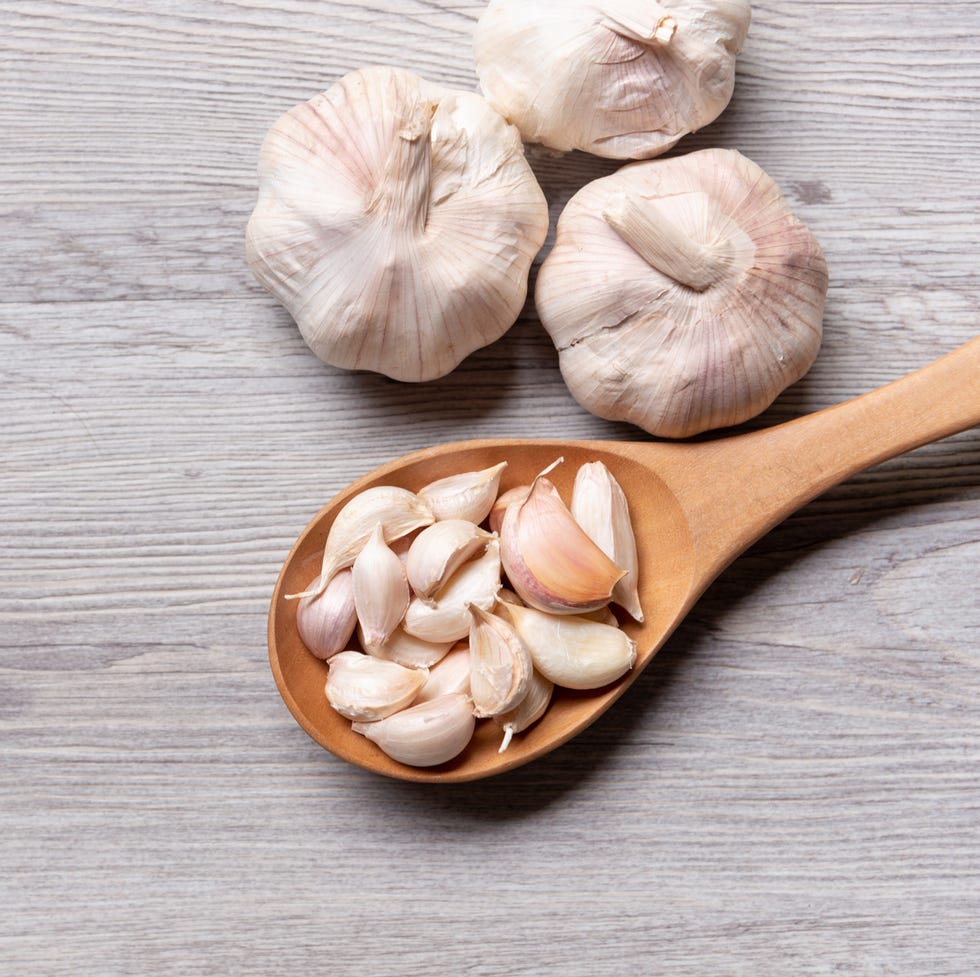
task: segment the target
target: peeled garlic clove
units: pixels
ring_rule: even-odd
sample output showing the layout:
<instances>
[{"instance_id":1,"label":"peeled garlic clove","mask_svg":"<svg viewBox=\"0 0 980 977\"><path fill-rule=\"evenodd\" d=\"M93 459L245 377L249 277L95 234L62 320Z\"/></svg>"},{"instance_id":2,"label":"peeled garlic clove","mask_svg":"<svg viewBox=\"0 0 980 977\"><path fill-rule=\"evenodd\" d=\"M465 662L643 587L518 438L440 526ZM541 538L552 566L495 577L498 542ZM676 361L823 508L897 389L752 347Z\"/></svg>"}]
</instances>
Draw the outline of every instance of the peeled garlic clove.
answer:
<instances>
[{"instance_id":1,"label":"peeled garlic clove","mask_svg":"<svg viewBox=\"0 0 980 977\"><path fill-rule=\"evenodd\" d=\"M458 641L468 636L470 625L469 605L474 604L485 610L492 609L501 584L500 542L491 537L483 555L461 566L437 594L433 602L427 604L416 598L410 602L404 621L404 630L411 635L432 642Z\"/></svg>"},{"instance_id":2,"label":"peeled garlic clove","mask_svg":"<svg viewBox=\"0 0 980 977\"><path fill-rule=\"evenodd\" d=\"M351 572L347 568L335 574L322 594L316 597L306 598L299 601L296 612L297 631L305 646L318 658L327 659L346 648L355 628L356 620ZM318 582L319 576L311 582L310 587L314 587Z\"/></svg>"},{"instance_id":3,"label":"peeled garlic clove","mask_svg":"<svg viewBox=\"0 0 980 977\"><path fill-rule=\"evenodd\" d=\"M471 604L473 619L469 634L470 660L470 685L475 715L479 718L490 717L511 710L519 703L526 693L532 669L531 658L512 624Z\"/></svg>"},{"instance_id":4,"label":"peeled garlic clove","mask_svg":"<svg viewBox=\"0 0 980 977\"><path fill-rule=\"evenodd\" d=\"M355 560L352 569L352 580L355 606L366 646L370 647L383 644L401 621L409 604L410 594L405 567L384 541L383 526L379 524Z\"/></svg>"},{"instance_id":5,"label":"peeled garlic clove","mask_svg":"<svg viewBox=\"0 0 980 977\"><path fill-rule=\"evenodd\" d=\"M626 498L620 485L602 462L593 462L582 465L576 473L570 510L577 523L616 565L627 572L613 587L613 600L626 610L635 620L642 623L644 619L638 596L638 565L637 548Z\"/></svg>"},{"instance_id":6,"label":"peeled garlic clove","mask_svg":"<svg viewBox=\"0 0 980 977\"><path fill-rule=\"evenodd\" d=\"M493 717L495 722L503 728L504 736L498 752L503 754L509 746L513 736L527 729L543 715L549 706L555 685L533 668L526 693L514 709Z\"/></svg>"},{"instance_id":7,"label":"peeled garlic clove","mask_svg":"<svg viewBox=\"0 0 980 977\"><path fill-rule=\"evenodd\" d=\"M489 524L491 531L499 534L507 508L512 504L523 502L531 491L531 485L512 487L500 495L493 504L489 516Z\"/></svg>"},{"instance_id":8,"label":"peeled garlic clove","mask_svg":"<svg viewBox=\"0 0 980 977\"><path fill-rule=\"evenodd\" d=\"M714 148L671 158L633 164L585 186L570 200L558 220L555 243L538 274L534 304L558 352L561 372L570 392L583 407L600 417L632 423L659 437L680 438L741 423L765 410L781 391L807 373L820 347L829 271L817 240L794 215L773 180L757 165L734 150Z\"/></svg>"},{"instance_id":9,"label":"peeled garlic clove","mask_svg":"<svg viewBox=\"0 0 980 977\"><path fill-rule=\"evenodd\" d=\"M734 91L735 59L745 41L751 17L749 0L665 0L661 3L644 0L491 0L478 21L474 37L474 52L481 88L491 105L519 128L525 141L561 151L580 149L600 156L619 159L654 157L671 148L681 137L710 123L725 109Z\"/></svg>"},{"instance_id":10,"label":"peeled garlic clove","mask_svg":"<svg viewBox=\"0 0 980 977\"><path fill-rule=\"evenodd\" d=\"M411 669L355 651L345 651L331 657L325 691L329 704L339 713L348 719L372 722L393 714L409 705L415 698L426 681L427 673L425 669Z\"/></svg>"},{"instance_id":11,"label":"peeled garlic clove","mask_svg":"<svg viewBox=\"0 0 980 977\"><path fill-rule=\"evenodd\" d=\"M415 668L429 668L435 665L445 657L453 646L453 642L436 643L425 641L409 634L400 627L394 630L382 644L372 644L367 641L365 635L361 634L361 641L370 655L395 662L406 667Z\"/></svg>"},{"instance_id":12,"label":"peeled garlic clove","mask_svg":"<svg viewBox=\"0 0 980 977\"><path fill-rule=\"evenodd\" d=\"M375 486L357 494L339 511L329 530L325 547L321 573L316 585L299 594L287 595L287 599L315 596L321 593L336 572L351 565L379 523L383 526L384 540L389 543L433 522L433 517L428 505L414 493L402 488L393 486Z\"/></svg>"},{"instance_id":13,"label":"peeled garlic clove","mask_svg":"<svg viewBox=\"0 0 980 977\"><path fill-rule=\"evenodd\" d=\"M420 489L418 494L430 507L436 520L460 519L479 524L487 517L497 495L501 474L508 464L504 462L483 470L452 475L433 482Z\"/></svg>"},{"instance_id":14,"label":"peeled garlic clove","mask_svg":"<svg viewBox=\"0 0 980 977\"><path fill-rule=\"evenodd\" d=\"M460 693L470 696L470 655L468 642L459 642L454 645L447 655L430 669L428 677L413 704L431 700L447 694Z\"/></svg>"},{"instance_id":15,"label":"peeled garlic clove","mask_svg":"<svg viewBox=\"0 0 980 977\"><path fill-rule=\"evenodd\" d=\"M475 727L475 719L467 696L457 693L442 696L405 709L377 722L355 722L352 726L353 731L361 734L376 744L390 757L401 763L421 767L434 766L451 760L464 750L472 737Z\"/></svg>"},{"instance_id":16,"label":"peeled garlic clove","mask_svg":"<svg viewBox=\"0 0 980 977\"><path fill-rule=\"evenodd\" d=\"M573 613L598 609L610 601L614 585L624 574L578 525L561 499L555 486L546 478L538 476L524 502L509 506L504 517L500 534L502 563L511 586L528 605L554 613Z\"/></svg>"},{"instance_id":17,"label":"peeled garlic clove","mask_svg":"<svg viewBox=\"0 0 980 977\"><path fill-rule=\"evenodd\" d=\"M327 91L293 108L272 125L259 156L259 198L246 230L247 261L255 276L292 314L306 343L319 358L339 368L371 370L405 382L427 381L446 374L470 353L499 339L516 320L525 302L530 264L543 244L548 228L548 205L525 156L519 133L477 94L450 91L397 67L370 67L348 74Z\"/></svg>"},{"instance_id":18,"label":"peeled garlic clove","mask_svg":"<svg viewBox=\"0 0 980 977\"><path fill-rule=\"evenodd\" d=\"M529 652L534 666L543 676L562 687L583 690L599 688L617 679L631 669L636 659L636 645L621 629L576 616L548 614L534 609L500 603L499 610L512 624Z\"/></svg>"},{"instance_id":19,"label":"peeled garlic clove","mask_svg":"<svg viewBox=\"0 0 980 977\"><path fill-rule=\"evenodd\" d=\"M448 519L434 523L422 531L416 538L409 551L406 564L408 580L415 594L425 602L430 602L433 595L439 591L457 569L484 548L491 535L472 522L461 519Z\"/></svg>"}]
</instances>

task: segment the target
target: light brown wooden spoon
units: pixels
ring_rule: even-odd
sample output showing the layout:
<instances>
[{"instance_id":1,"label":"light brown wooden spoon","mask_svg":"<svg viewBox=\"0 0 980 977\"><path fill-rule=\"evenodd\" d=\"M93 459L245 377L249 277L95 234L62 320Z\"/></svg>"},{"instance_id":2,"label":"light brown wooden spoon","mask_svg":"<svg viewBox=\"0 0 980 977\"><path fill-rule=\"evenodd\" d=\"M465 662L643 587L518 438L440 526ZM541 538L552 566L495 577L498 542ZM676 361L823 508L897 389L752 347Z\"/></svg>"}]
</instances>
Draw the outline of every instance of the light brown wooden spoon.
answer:
<instances>
[{"instance_id":1,"label":"light brown wooden spoon","mask_svg":"<svg viewBox=\"0 0 980 977\"><path fill-rule=\"evenodd\" d=\"M297 721L314 740L339 757L378 773L407 780L453 782L482 778L517 767L561 745L594 721L628 688L718 574L756 540L806 502L858 472L904 452L980 424L980 336L923 369L858 398L778 426L706 442L638 443L492 439L450 443L405 455L374 470L336 495L302 533L286 560L272 595L268 634L271 666L281 695ZM501 488L528 483L560 455L566 460L549 475L566 499L579 464L601 459L620 482L629 501L638 543L642 605L647 618L645 625L624 625L639 647L634 669L613 685L591 693L559 691L545 716L498 754L502 731L490 720L481 721L469 747L457 759L435 768L413 768L391 760L328 706L323 692L328 667L305 649L295 627L296 601L285 601L284 594L301 591L319 571L327 532L336 513L353 495L375 484L394 484L414 490L445 475L508 463Z\"/></svg>"}]
</instances>

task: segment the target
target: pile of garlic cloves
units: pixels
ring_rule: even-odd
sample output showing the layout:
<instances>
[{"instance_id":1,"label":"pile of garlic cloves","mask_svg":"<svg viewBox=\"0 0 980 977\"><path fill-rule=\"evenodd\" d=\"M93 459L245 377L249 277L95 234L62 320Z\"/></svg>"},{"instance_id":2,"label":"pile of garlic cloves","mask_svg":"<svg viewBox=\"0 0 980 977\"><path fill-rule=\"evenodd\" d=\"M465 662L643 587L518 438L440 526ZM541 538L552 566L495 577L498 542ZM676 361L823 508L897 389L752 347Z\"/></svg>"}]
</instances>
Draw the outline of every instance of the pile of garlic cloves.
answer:
<instances>
[{"instance_id":1,"label":"pile of garlic cloves","mask_svg":"<svg viewBox=\"0 0 980 977\"><path fill-rule=\"evenodd\" d=\"M579 690L599 689L621 677L635 664L636 646L621 627L612 605L642 622L637 586L637 550L625 496L611 472L599 461L578 469L568 507L545 470L530 484L499 491L506 461L486 469L450 475L413 492L394 486L375 486L357 495L338 513L327 536L321 571L302 593L295 594L297 631L311 654L328 662L325 701L394 761L425 768L450 761L466 748L480 720L494 721L501 729L501 751L546 713L556 686Z\"/></svg>"}]
</instances>

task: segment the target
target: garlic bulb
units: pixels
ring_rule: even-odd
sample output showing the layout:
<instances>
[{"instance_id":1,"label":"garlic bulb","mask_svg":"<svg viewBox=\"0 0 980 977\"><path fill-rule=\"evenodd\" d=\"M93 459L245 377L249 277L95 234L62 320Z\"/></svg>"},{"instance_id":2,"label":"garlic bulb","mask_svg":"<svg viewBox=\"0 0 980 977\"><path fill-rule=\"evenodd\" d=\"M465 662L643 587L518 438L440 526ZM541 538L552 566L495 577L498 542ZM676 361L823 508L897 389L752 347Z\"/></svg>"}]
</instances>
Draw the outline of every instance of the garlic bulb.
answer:
<instances>
[{"instance_id":1,"label":"garlic bulb","mask_svg":"<svg viewBox=\"0 0 980 977\"><path fill-rule=\"evenodd\" d=\"M735 60L744 43L751 17L749 0L533 0L491 0L477 24L474 41L476 62L482 90L491 105L519 128L525 141L562 151L579 149L608 158L649 158L665 152L683 136L712 122L727 106L734 88Z\"/></svg>"},{"instance_id":2,"label":"garlic bulb","mask_svg":"<svg viewBox=\"0 0 980 977\"><path fill-rule=\"evenodd\" d=\"M375 67L352 72L323 94L290 110L273 125L262 146L259 164L259 198L246 232L247 259L256 278L288 309L315 355L340 368L372 370L402 381L425 381L448 374L466 355L497 340L515 321L525 301L530 264L544 242L549 222L546 201L526 161L519 134L476 94L450 92L399 68Z\"/></svg>"},{"instance_id":3,"label":"garlic bulb","mask_svg":"<svg viewBox=\"0 0 980 977\"><path fill-rule=\"evenodd\" d=\"M806 226L795 217L773 180L757 165L734 150L708 149L684 156L631 164L584 187L570 200L558 222L555 246L538 272L535 305L558 351L562 374L571 393L586 409L603 418L628 421L660 437L679 438L742 422L766 409L780 392L807 372L819 350L829 273L819 245Z\"/></svg>"}]
</instances>

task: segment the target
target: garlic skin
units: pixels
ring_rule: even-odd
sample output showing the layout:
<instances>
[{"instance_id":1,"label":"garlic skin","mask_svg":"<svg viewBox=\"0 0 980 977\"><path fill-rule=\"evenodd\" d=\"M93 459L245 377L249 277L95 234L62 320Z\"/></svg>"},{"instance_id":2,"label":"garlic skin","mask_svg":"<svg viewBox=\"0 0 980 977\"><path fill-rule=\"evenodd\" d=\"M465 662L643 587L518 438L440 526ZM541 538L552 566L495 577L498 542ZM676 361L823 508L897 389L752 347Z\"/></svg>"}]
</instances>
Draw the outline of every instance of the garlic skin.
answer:
<instances>
[{"instance_id":1,"label":"garlic skin","mask_svg":"<svg viewBox=\"0 0 980 977\"><path fill-rule=\"evenodd\" d=\"M576 472L570 510L577 523L614 563L627 572L613 587L613 601L623 607L634 620L642 623L644 618L638 595L638 561L636 541L630 517L628 503L621 486L603 463L597 461L582 465Z\"/></svg>"},{"instance_id":2,"label":"garlic skin","mask_svg":"<svg viewBox=\"0 0 980 977\"><path fill-rule=\"evenodd\" d=\"M498 753L504 753L512 741L513 736L530 727L545 713L552 699L555 684L532 668L531 674L525 695L513 710L493 716L494 721L505 731Z\"/></svg>"},{"instance_id":3,"label":"garlic skin","mask_svg":"<svg viewBox=\"0 0 980 977\"><path fill-rule=\"evenodd\" d=\"M524 501L510 505L505 512L500 531L501 558L508 582L527 605L544 611L570 614L596 610L610 602L615 584L624 574L590 538L576 522L551 481L538 475Z\"/></svg>"},{"instance_id":4,"label":"garlic skin","mask_svg":"<svg viewBox=\"0 0 980 977\"><path fill-rule=\"evenodd\" d=\"M405 567L400 559L385 543L382 523L378 523L372 535L354 561L352 569L352 585L355 607L364 645L367 649L384 644L403 618L410 600L410 591Z\"/></svg>"},{"instance_id":5,"label":"garlic skin","mask_svg":"<svg viewBox=\"0 0 980 977\"><path fill-rule=\"evenodd\" d=\"M304 644L316 657L326 660L345 649L354 631L357 621L354 600L351 570L345 569L334 575L322 594L299 601L296 612L297 631ZM313 588L318 582L318 576L309 584Z\"/></svg>"},{"instance_id":6,"label":"garlic skin","mask_svg":"<svg viewBox=\"0 0 980 977\"><path fill-rule=\"evenodd\" d=\"M535 609L500 603L498 607L503 617L511 622L530 654L534 667L546 678L564 688L583 690L600 688L622 676L632 667L636 659L636 644L622 630L578 616L548 614Z\"/></svg>"},{"instance_id":7,"label":"garlic skin","mask_svg":"<svg viewBox=\"0 0 980 977\"><path fill-rule=\"evenodd\" d=\"M497 496L502 472L507 466L507 462L502 462L487 469L448 476L431 483L419 490L418 494L428 505L437 521L460 519L479 525L486 519Z\"/></svg>"},{"instance_id":8,"label":"garlic skin","mask_svg":"<svg viewBox=\"0 0 980 977\"><path fill-rule=\"evenodd\" d=\"M351 729L371 740L389 756L399 762L414 766L425 767L441 764L455 758L469 743L475 728L475 719L467 697L459 693L442 696L410 707L377 722L354 722Z\"/></svg>"},{"instance_id":9,"label":"garlic skin","mask_svg":"<svg viewBox=\"0 0 980 977\"><path fill-rule=\"evenodd\" d=\"M681 438L743 422L766 409L783 390L806 374L819 350L829 273L820 246L806 226L794 216L775 183L760 167L734 150L708 149L682 156L631 164L582 188L569 202L558 221L555 244L538 273L535 298L539 316L557 348L562 375L572 395L587 410L605 419L627 421L658 437Z\"/></svg>"},{"instance_id":10,"label":"garlic skin","mask_svg":"<svg viewBox=\"0 0 980 977\"><path fill-rule=\"evenodd\" d=\"M316 596L322 593L333 576L340 570L351 566L378 524L382 524L385 542L390 543L434 521L431 511L425 502L414 493L396 486L373 486L352 497L337 514L328 532L320 576L315 584L302 593L286 595L286 600Z\"/></svg>"},{"instance_id":11,"label":"garlic skin","mask_svg":"<svg viewBox=\"0 0 980 977\"><path fill-rule=\"evenodd\" d=\"M444 695L460 693L470 696L470 650L467 642L458 642L451 649L447 655L430 669L427 679L414 701L413 705L434 699Z\"/></svg>"},{"instance_id":12,"label":"garlic skin","mask_svg":"<svg viewBox=\"0 0 980 977\"><path fill-rule=\"evenodd\" d=\"M408 579L413 591L423 602L432 603L432 597L448 580L457 569L480 551L485 549L491 534L469 521L461 519L448 519L436 522L422 531L413 542L407 557L406 567Z\"/></svg>"},{"instance_id":13,"label":"garlic skin","mask_svg":"<svg viewBox=\"0 0 980 977\"><path fill-rule=\"evenodd\" d=\"M729 103L734 88L735 60L744 43L752 16L749 0L592 0L491 0L480 18L474 35L474 52L481 88L491 105L519 128L525 141L560 151L579 149L602 157L645 159L664 153L685 135L713 122Z\"/></svg>"},{"instance_id":14,"label":"garlic skin","mask_svg":"<svg viewBox=\"0 0 980 977\"><path fill-rule=\"evenodd\" d=\"M289 310L309 348L325 362L344 369L373 371L404 382L428 381L451 372L468 354L501 338L524 307L530 264L544 242L548 227L547 203L524 156L520 135L477 94L450 92L400 68L370 67L350 73L325 92L285 113L270 129L259 153L259 198L246 230L246 254L253 275Z\"/></svg>"},{"instance_id":15,"label":"garlic skin","mask_svg":"<svg viewBox=\"0 0 980 977\"><path fill-rule=\"evenodd\" d=\"M530 655L517 633L509 622L472 604L470 608L473 616L469 634L470 662L470 685L474 713L477 718L486 718L512 710L520 703L526 693L532 670Z\"/></svg>"},{"instance_id":16,"label":"garlic skin","mask_svg":"<svg viewBox=\"0 0 980 977\"><path fill-rule=\"evenodd\" d=\"M427 678L427 670L405 668L392 662L381 660L351 649L340 653L330 659L325 691L328 702L339 713L348 719L373 722L402 710L414 700Z\"/></svg>"}]
</instances>

